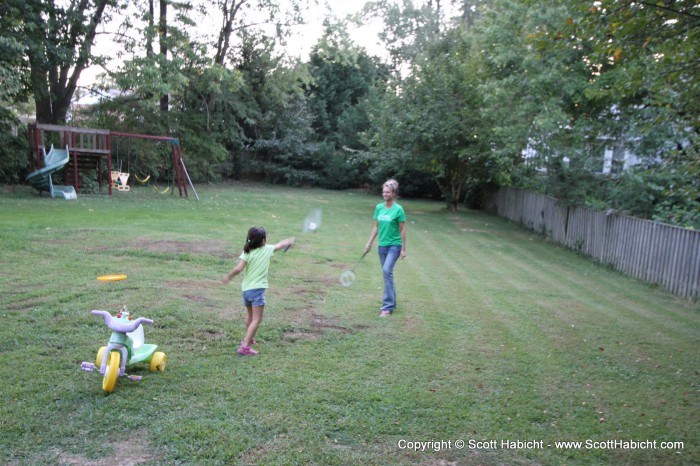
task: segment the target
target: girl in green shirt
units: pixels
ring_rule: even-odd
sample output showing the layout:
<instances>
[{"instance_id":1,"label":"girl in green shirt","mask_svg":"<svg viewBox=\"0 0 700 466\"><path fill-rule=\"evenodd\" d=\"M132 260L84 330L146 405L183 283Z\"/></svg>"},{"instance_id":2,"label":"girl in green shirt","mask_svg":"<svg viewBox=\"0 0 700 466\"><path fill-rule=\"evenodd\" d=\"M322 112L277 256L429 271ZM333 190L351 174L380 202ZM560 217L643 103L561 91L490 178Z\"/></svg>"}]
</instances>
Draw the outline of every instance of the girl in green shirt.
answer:
<instances>
[{"instance_id":1,"label":"girl in green shirt","mask_svg":"<svg viewBox=\"0 0 700 466\"><path fill-rule=\"evenodd\" d=\"M255 343L254 336L261 322L266 302L265 292L268 287L268 274L270 262L273 253L281 249L287 250L295 244L295 238L289 238L272 245L266 245L266 230L261 227L253 227L249 229L239 263L223 279L224 284L228 283L233 277L243 272L242 289L243 303L247 310L246 334L237 351L241 355L256 355L257 351L250 347Z\"/></svg>"}]
</instances>

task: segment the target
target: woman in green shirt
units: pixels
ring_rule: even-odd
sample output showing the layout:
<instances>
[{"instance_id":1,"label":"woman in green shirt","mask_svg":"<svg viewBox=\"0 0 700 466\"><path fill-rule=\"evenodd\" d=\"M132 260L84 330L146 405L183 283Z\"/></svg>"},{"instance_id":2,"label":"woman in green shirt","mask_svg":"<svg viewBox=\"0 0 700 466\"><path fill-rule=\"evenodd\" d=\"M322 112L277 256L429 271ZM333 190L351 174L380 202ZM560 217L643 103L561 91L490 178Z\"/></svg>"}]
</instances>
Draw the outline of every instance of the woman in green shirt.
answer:
<instances>
[{"instance_id":1,"label":"woman in green shirt","mask_svg":"<svg viewBox=\"0 0 700 466\"><path fill-rule=\"evenodd\" d=\"M390 315L396 309L396 294L393 277L393 270L398 258L404 259L406 255L406 238L405 225L406 217L402 206L396 202L399 184L396 180L390 179L383 184L382 194L384 201L376 206L374 216L374 224L369 239L365 248L365 252L369 252L375 237L379 238L378 252L383 273L384 285L382 304L380 310L380 318Z\"/></svg>"}]
</instances>

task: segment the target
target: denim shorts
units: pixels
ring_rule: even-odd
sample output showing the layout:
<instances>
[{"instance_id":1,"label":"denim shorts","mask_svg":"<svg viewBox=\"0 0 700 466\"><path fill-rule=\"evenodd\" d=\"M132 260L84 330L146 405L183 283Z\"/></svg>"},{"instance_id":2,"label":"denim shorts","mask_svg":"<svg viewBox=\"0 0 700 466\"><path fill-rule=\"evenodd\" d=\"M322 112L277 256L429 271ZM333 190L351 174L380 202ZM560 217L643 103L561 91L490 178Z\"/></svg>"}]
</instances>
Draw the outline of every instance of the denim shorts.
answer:
<instances>
[{"instance_id":1,"label":"denim shorts","mask_svg":"<svg viewBox=\"0 0 700 466\"><path fill-rule=\"evenodd\" d=\"M247 290L242 292L243 301L243 305L247 307L250 306L260 307L265 306L266 302L265 296L266 288L260 288L258 289L253 289Z\"/></svg>"}]
</instances>

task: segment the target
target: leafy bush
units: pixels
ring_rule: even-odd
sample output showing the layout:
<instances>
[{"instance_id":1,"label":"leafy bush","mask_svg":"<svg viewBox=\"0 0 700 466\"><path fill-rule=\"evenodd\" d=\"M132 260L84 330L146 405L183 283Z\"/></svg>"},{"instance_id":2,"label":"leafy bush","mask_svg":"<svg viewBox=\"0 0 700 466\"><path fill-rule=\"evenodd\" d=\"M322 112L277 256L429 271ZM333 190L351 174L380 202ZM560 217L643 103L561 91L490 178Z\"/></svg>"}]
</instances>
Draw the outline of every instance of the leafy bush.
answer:
<instances>
[{"instance_id":1,"label":"leafy bush","mask_svg":"<svg viewBox=\"0 0 700 466\"><path fill-rule=\"evenodd\" d=\"M358 187L359 173L358 167L351 162L352 152L344 151L337 151L332 143L320 144L318 155L323 164L320 181L319 183L321 187L331 189L342 189Z\"/></svg>"},{"instance_id":2,"label":"leafy bush","mask_svg":"<svg viewBox=\"0 0 700 466\"><path fill-rule=\"evenodd\" d=\"M26 134L26 127L6 108L0 107L0 181L10 184L15 183L22 183L28 173L29 166L28 157L28 143ZM17 133L16 137L13 132Z\"/></svg>"},{"instance_id":3,"label":"leafy bush","mask_svg":"<svg viewBox=\"0 0 700 466\"><path fill-rule=\"evenodd\" d=\"M433 174L425 171L421 165L410 155L399 149L389 149L381 153L370 151L355 152L350 159L350 163L357 167L361 174L365 174L361 178L364 182L376 186L381 186L388 178L393 178L400 182L400 196L433 199L439 199L443 196Z\"/></svg>"}]
</instances>

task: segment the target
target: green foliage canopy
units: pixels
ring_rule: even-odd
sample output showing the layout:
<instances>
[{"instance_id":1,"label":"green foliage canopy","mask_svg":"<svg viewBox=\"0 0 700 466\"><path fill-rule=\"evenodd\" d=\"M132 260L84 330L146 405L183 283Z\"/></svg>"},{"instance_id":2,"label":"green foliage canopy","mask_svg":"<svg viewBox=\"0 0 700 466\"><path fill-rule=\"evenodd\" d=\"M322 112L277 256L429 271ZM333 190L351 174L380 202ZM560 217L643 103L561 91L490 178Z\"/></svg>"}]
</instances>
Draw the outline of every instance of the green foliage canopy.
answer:
<instances>
[{"instance_id":1,"label":"green foliage canopy","mask_svg":"<svg viewBox=\"0 0 700 466\"><path fill-rule=\"evenodd\" d=\"M2 27L2 42L8 46L10 60L9 64L17 73L18 78L9 80L10 85L5 92L15 99L26 95L30 90L35 100L37 121L43 123L60 123L64 122L80 76L84 69L95 60L92 49L98 26L102 23L108 6L115 7L110 0L64 4L63 2L32 0L23 1L8 0L3 3L0 23ZM22 45L22 58L18 59L16 51L17 43ZM5 59L9 56L4 51L1 58Z\"/></svg>"}]
</instances>

